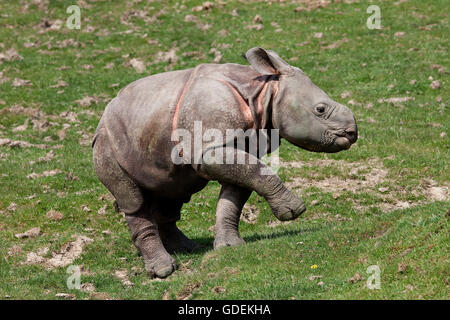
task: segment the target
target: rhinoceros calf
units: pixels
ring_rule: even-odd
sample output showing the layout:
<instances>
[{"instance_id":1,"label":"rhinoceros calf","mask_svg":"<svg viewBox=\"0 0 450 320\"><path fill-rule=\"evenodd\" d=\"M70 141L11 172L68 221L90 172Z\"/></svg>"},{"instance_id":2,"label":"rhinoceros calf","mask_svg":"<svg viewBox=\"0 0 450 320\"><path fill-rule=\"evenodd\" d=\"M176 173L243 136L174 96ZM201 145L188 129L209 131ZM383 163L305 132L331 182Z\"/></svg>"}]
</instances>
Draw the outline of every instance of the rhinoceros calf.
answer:
<instances>
[{"instance_id":1,"label":"rhinoceros calf","mask_svg":"<svg viewBox=\"0 0 450 320\"><path fill-rule=\"evenodd\" d=\"M166 277L176 270L175 260L167 253L178 250L195 250L196 244L185 236L176 226L182 205L190 200L191 195L205 187L209 180L216 180L222 185L216 212L216 233L214 248L243 244L244 240L239 236L238 227L241 211L251 192L255 191L267 200L275 216L282 221L296 219L306 208L302 200L284 186L277 174L266 174L271 171L256 155L225 141L208 141L202 144L199 153L189 149L184 150L173 137L175 132L180 129L193 133L196 120L202 125L201 133L210 128L223 133L230 129L278 129L279 136L304 149L317 152L336 152L349 148L357 139L357 128L353 114L348 108L334 101L311 81L301 70L288 64L274 52L260 48L252 48L245 55L251 66L235 64L203 64L191 69L156 74L136 81L125 87L107 106L98 126L93 144L94 167L100 180L115 197L117 205L125 214L133 242L142 255L150 277ZM218 155L245 156L245 163L231 163L222 164L218 161L198 161L212 151ZM174 161L174 149L176 156L182 158L181 162Z\"/></svg>"}]
</instances>

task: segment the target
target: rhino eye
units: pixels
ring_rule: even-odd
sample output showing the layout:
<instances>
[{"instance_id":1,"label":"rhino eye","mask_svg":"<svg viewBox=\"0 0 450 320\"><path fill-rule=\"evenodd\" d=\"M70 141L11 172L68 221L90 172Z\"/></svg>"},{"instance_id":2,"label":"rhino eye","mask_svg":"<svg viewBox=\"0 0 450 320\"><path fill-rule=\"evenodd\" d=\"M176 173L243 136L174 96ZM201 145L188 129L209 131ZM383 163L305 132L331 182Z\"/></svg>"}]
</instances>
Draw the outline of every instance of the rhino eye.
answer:
<instances>
[{"instance_id":1,"label":"rhino eye","mask_svg":"<svg viewBox=\"0 0 450 320\"><path fill-rule=\"evenodd\" d=\"M319 105L315 107L315 111L319 114L323 114L326 110L326 106L323 104L319 104Z\"/></svg>"}]
</instances>

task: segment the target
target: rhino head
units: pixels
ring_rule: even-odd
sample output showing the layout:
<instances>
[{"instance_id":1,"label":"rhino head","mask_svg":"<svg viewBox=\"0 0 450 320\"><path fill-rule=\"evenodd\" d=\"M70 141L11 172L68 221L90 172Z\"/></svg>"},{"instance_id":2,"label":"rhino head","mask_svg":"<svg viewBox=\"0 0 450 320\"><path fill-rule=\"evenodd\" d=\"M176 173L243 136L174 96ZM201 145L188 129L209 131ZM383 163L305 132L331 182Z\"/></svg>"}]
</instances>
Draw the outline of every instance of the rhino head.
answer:
<instances>
[{"instance_id":1,"label":"rhino head","mask_svg":"<svg viewBox=\"0 0 450 320\"><path fill-rule=\"evenodd\" d=\"M347 149L357 140L357 125L352 111L345 106L331 99L325 92L315 85L301 69L290 65L278 56L275 52L258 48L251 48L245 55L253 68L258 72L264 75L271 75L279 77L279 87L272 106L272 123L275 129L279 129L280 136L297 146L310 151L332 153Z\"/></svg>"}]
</instances>

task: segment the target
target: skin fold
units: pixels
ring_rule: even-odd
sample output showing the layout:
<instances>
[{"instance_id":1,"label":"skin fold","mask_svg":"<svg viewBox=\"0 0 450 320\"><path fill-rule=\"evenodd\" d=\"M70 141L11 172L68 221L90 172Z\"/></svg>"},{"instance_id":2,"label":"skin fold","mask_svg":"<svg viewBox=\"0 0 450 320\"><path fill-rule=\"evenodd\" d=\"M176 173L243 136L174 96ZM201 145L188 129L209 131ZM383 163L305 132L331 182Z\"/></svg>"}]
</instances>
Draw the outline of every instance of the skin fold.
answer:
<instances>
[{"instance_id":1,"label":"skin fold","mask_svg":"<svg viewBox=\"0 0 450 320\"><path fill-rule=\"evenodd\" d=\"M230 129L278 129L280 137L304 149L315 152L337 152L348 149L357 139L357 126L352 112L346 107L334 101L319 88L298 68L289 65L274 52L260 48L251 48L245 55L251 66L232 64L203 64L191 69L162 73L140 79L128 85L108 104L99 123L93 142L93 157L95 170L99 179L114 196L118 206L125 214L133 243L141 253L148 273L152 277L166 277L176 270L176 262L168 253L178 251L193 251L198 247L177 228L176 223L179 219L182 205L190 200L191 195L203 189L210 180L216 180L222 185L216 212L216 233L214 248L237 245L245 243L239 234L238 228L241 211L253 190L267 200L275 216L280 220L293 220L307 209L302 200L284 186L280 178L268 167L250 152L247 145L241 147L234 144L235 137L228 138L226 131ZM193 134L197 120L202 123L201 134L210 129L223 136L225 140L208 139L203 142L199 152L184 147L171 137L179 128ZM196 159L203 159L217 154L244 158L246 163L222 164L212 161L192 161ZM172 161L172 152L176 153L182 161L177 164ZM270 135L267 139L270 145L271 139Z\"/></svg>"}]
</instances>

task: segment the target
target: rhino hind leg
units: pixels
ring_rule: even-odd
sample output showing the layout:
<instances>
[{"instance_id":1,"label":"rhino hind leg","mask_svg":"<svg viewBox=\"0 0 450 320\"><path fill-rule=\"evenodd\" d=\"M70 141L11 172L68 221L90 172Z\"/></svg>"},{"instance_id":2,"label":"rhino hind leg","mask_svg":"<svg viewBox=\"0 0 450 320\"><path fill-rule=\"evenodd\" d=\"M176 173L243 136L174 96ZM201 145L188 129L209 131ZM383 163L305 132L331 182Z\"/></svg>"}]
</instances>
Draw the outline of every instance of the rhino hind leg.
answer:
<instances>
[{"instance_id":1,"label":"rhino hind leg","mask_svg":"<svg viewBox=\"0 0 450 320\"><path fill-rule=\"evenodd\" d=\"M161 238L164 246L167 251L172 253L175 252L192 252L196 251L199 247L196 243L184 235L182 231L178 229L175 222L171 222L173 223L169 223L162 225L158 225L160 232Z\"/></svg>"},{"instance_id":2,"label":"rhino hind leg","mask_svg":"<svg viewBox=\"0 0 450 320\"><path fill-rule=\"evenodd\" d=\"M159 196L157 199L153 200L155 205L154 215L157 223L160 236L165 249L169 252L192 252L198 249L198 245L193 241L186 237L181 230L178 229L176 223L180 218L180 211L183 204L183 201L175 199L166 199Z\"/></svg>"},{"instance_id":3,"label":"rhino hind leg","mask_svg":"<svg viewBox=\"0 0 450 320\"><path fill-rule=\"evenodd\" d=\"M197 248L197 244L189 239L177 228L176 223L180 217L180 210L183 202L175 199L166 199L162 197L157 197L148 192L145 198L145 202L139 211L133 214L128 214L125 216L130 230L133 243L143 256L145 267L150 277L154 277L165 278L176 270L176 261L170 256L169 252L184 251L192 252Z\"/></svg>"},{"instance_id":4,"label":"rhino hind leg","mask_svg":"<svg viewBox=\"0 0 450 320\"><path fill-rule=\"evenodd\" d=\"M112 194L116 200L114 206L116 211L121 210L127 214L131 214L136 212L140 209L144 202L144 197L143 192L121 167L114 157L105 129L101 128L96 135L93 147L94 168L99 179Z\"/></svg>"},{"instance_id":5,"label":"rhino hind leg","mask_svg":"<svg viewBox=\"0 0 450 320\"><path fill-rule=\"evenodd\" d=\"M252 191L238 186L227 184L223 184L220 193L216 213L216 235L214 243L214 249L226 246L233 246L243 244L246 242L240 237L238 229L241 212L244 205L248 199Z\"/></svg>"},{"instance_id":6,"label":"rhino hind leg","mask_svg":"<svg viewBox=\"0 0 450 320\"><path fill-rule=\"evenodd\" d=\"M143 258L146 270L151 278L157 277L164 278L173 273L177 268L175 260L171 257L164 247L160 237L157 223L155 217L152 213L153 210L149 210L146 203L136 214L126 214L125 217L131 233L132 240L135 246L140 252Z\"/></svg>"},{"instance_id":7,"label":"rhino hind leg","mask_svg":"<svg viewBox=\"0 0 450 320\"><path fill-rule=\"evenodd\" d=\"M116 200L114 204L115 209L123 211L130 230L133 243L143 257L146 269L150 277L158 277L163 278L174 272L176 268L176 263L166 250L161 239L159 231L159 224L175 223L179 218L179 210L167 210L169 215L164 217L161 202L154 198L151 193L140 188L128 175L121 167L115 159L104 128L100 128L97 134L93 145L94 167L97 175L99 179L113 195Z\"/></svg>"}]
</instances>

